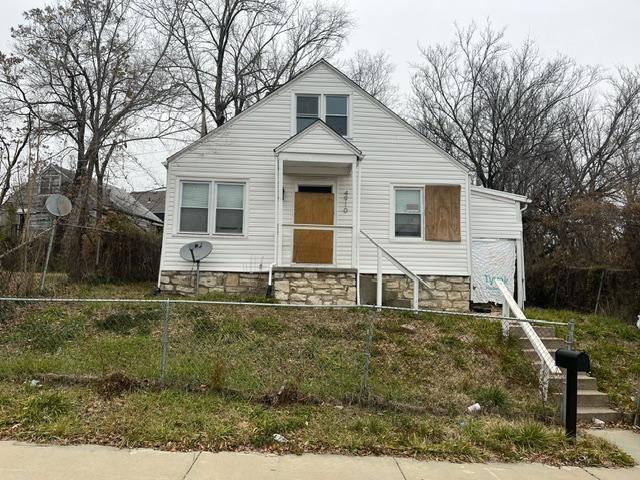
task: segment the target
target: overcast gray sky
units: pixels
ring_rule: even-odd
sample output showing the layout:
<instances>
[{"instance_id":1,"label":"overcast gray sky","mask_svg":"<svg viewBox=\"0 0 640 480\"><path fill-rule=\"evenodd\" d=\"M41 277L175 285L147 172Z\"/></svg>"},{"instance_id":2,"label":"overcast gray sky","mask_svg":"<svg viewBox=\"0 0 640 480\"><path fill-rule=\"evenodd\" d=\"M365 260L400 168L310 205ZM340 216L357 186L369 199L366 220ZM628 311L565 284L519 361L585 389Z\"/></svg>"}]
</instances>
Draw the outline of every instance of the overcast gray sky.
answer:
<instances>
[{"instance_id":1,"label":"overcast gray sky","mask_svg":"<svg viewBox=\"0 0 640 480\"><path fill-rule=\"evenodd\" d=\"M364 0L351 0L345 2L354 14L357 25L344 54L363 48L375 51L382 49L388 52L396 66L396 81L404 94L408 92L410 79L410 63L418 61L418 44L426 45L452 40L456 25L465 26L472 22L483 23L488 19L496 29L506 27L506 40L516 45L528 38L535 40L543 55L550 57L558 53L566 54L580 63L612 68L621 65L640 65L640 0ZM22 21L21 11L49 3L45 0L2 0L0 7L0 31L2 48L6 49L9 44L10 27ZM140 157L159 180L165 177L160 163L166 155L155 146ZM143 175L137 174L128 180L137 188L151 187L155 184Z\"/></svg>"}]
</instances>

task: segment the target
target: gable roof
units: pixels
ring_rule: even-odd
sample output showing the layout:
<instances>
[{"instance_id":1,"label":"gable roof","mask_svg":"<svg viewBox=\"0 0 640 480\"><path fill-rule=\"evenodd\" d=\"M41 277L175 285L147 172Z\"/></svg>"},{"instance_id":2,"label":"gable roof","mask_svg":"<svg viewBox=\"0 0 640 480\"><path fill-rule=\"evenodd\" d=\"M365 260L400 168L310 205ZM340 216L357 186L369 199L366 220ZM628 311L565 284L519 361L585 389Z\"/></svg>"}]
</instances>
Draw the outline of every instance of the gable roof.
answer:
<instances>
[{"instance_id":1,"label":"gable roof","mask_svg":"<svg viewBox=\"0 0 640 480\"><path fill-rule=\"evenodd\" d=\"M216 128L207 134L168 157L165 166L186 152L190 150L206 140L216 135L235 122L238 118L242 118L256 107L269 100L275 94L285 88L289 87L310 72L314 70L321 65L325 66L331 70L350 85L363 94L364 97L388 113L395 120L416 137L437 150L456 167L466 173L471 173L471 169L456 159L432 141L426 137L414 127L392 110L370 94L355 82L342 72L324 59L320 59L296 75L265 97L233 117L221 126Z\"/></svg>"},{"instance_id":2,"label":"gable roof","mask_svg":"<svg viewBox=\"0 0 640 480\"><path fill-rule=\"evenodd\" d=\"M518 202L523 203L531 203L531 200L524 196L513 193L492 189L480 186L471 186L471 193L478 193L509 200Z\"/></svg>"},{"instance_id":3,"label":"gable roof","mask_svg":"<svg viewBox=\"0 0 640 480\"><path fill-rule=\"evenodd\" d=\"M315 133L318 133L324 136L328 136L330 140L334 141L339 145L358 157L358 159L362 159L364 156L362 152L350 142L341 135L336 132L323 121L321 119L317 119L309 125L299 132L292 136L274 149L275 154L292 147L299 143L303 142L305 138Z\"/></svg>"}]
</instances>

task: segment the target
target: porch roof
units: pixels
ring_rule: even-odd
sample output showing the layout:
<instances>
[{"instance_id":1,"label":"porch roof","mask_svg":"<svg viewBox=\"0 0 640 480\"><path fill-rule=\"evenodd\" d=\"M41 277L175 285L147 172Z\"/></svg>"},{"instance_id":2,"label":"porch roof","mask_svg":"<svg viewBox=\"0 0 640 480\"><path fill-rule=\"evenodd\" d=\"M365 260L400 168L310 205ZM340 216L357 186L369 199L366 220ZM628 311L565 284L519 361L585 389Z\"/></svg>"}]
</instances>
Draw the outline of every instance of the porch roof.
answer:
<instances>
[{"instance_id":1,"label":"porch roof","mask_svg":"<svg viewBox=\"0 0 640 480\"><path fill-rule=\"evenodd\" d=\"M362 152L350 142L336 132L323 121L318 119L304 129L292 136L274 149L276 155L282 152L297 153L326 153L340 155L354 155L361 160L364 156Z\"/></svg>"}]
</instances>

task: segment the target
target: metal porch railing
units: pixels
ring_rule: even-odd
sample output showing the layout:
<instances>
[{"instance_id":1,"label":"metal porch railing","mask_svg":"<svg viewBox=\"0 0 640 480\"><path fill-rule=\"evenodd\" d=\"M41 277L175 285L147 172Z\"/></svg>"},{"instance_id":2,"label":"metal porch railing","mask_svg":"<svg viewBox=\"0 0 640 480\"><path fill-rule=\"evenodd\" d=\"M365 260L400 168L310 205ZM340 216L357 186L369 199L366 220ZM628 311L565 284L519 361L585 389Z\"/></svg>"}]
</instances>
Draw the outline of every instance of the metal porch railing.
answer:
<instances>
[{"instance_id":1,"label":"metal porch railing","mask_svg":"<svg viewBox=\"0 0 640 480\"><path fill-rule=\"evenodd\" d=\"M412 306L413 310L419 310L419 289L420 283L427 288L427 284L416 274L410 270L385 249L363 230L359 232L363 235L376 247L377 253L376 306L378 307L382 307L382 288L383 284L382 263L383 256L384 257L403 273L413 280L413 293Z\"/></svg>"}]
</instances>

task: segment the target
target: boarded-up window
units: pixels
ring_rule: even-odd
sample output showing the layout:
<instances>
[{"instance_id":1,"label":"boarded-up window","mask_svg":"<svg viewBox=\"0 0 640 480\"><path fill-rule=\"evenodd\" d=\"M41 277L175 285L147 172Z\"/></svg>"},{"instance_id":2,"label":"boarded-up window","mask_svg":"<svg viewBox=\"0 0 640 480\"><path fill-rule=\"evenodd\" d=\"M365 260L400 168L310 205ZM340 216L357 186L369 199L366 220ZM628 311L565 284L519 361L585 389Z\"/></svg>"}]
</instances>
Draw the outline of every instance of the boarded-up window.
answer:
<instances>
[{"instance_id":1,"label":"boarded-up window","mask_svg":"<svg viewBox=\"0 0 640 480\"><path fill-rule=\"evenodd\" d=\"M426 240L443 241L452 241L457 242L461 241L460 224L460 186L439 186L429 185L425 187L425 234Z\"/></svg>"}]
</instances>

